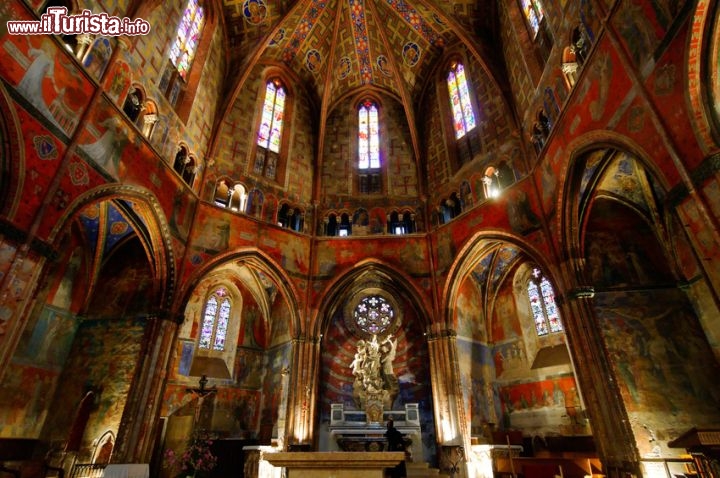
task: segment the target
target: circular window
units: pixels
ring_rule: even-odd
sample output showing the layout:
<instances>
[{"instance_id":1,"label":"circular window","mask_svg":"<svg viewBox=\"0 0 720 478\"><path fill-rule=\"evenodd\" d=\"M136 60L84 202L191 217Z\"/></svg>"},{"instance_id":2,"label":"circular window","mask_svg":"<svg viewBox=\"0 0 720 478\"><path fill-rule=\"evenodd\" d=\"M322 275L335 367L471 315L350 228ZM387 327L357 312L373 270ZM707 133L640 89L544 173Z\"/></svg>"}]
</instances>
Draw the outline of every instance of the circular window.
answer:
<instances>
[{"instance_id":1,"label":"circular window","mask_svg":"<svg viewBox=\"0 0 720 478\"><path fill-rule=\"evenodd\" d=\"M359 329L369 334L382 334L393 324L395 316L395 312L391 304L382 297L378 295L371 295L361 299L356 306L353 313L353 318Z\"/></svg>"}]
</instances>

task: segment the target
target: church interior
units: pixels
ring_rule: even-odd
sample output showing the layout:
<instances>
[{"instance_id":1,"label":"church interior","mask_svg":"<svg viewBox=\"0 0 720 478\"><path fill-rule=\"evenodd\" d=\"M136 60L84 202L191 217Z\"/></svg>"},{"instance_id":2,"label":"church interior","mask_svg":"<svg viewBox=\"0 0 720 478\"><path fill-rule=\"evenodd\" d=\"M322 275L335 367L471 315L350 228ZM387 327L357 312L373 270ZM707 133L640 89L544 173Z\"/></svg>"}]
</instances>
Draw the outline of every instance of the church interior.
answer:
<instances>
[{"instance_id":1,"label":"church interior","mask_svg":"<svg viewBox=\"0 0 720 478\"><path fill-rule=\"evenodd\" d=\"M0 11L0 478L88 477L114 464L147 464L147 477L179 477L168 457L181 455L189 441L207 439L216 465L198 477L266 476L262 452L382 451L386 419L411 438L412 460L445 475L476 477L720 477L720 4L710 0L6 0ZM14 35L7 21L37 21L57 8L147 22L148 33Z\"/></svg>"}]
</instances>

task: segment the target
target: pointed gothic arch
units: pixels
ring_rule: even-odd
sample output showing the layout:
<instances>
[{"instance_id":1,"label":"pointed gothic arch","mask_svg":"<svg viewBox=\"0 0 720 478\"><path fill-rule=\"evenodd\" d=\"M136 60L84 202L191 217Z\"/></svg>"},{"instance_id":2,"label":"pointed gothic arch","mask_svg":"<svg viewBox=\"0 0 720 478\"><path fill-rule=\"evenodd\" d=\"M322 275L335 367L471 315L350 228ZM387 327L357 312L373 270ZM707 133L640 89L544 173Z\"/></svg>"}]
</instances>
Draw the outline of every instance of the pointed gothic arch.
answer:
<instances>
[{"instance_id":1,"label":"pointed gothic arch","mask_svg":"<svg viewBox=\"0 0 720 478\"><path fill-rule=\"evenodd\" d=\"M25 158L21 130L16 111L11 105L9 97L4 85L0 83L0 215L7 218L13 218L21 201L20 192L24 184Z\"/></svg>"},{"instance_id":2,"label":"pointed gothic arch","mask_svg":"<svg viewBox=\"0 0 720 478\"><path fill-rule=\"evenodd\" d=\"M157 293L155 300L155 310L168 310L175 296L176 273L174 251L169 227L164 211L153 194L149 191L141 187L126 185L105 185L86 192L76 198L65 210L48 237L49 243L54 243L60 239L64 230L70 222L82 209L91 204L114 199L128 199L136 205L135 209L138 216L143 222L143 234L141 238L152 261Z\"/></svg>"}]
</instances>

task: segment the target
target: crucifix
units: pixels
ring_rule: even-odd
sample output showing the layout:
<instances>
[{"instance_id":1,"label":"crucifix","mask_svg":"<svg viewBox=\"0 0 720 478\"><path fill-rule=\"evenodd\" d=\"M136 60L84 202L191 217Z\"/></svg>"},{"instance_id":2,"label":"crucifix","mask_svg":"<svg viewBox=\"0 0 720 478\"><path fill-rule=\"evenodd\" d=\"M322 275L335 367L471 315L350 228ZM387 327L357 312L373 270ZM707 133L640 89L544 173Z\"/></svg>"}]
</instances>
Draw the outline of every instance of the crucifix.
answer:
<instances>
[{"instance_id":1,"label":"crucifix","mask_svg":"<svg viewBox=\"0 0 720 478\"><path fill-rule=\"evenodd\" d=\"M197 395L198 399L195 409L195 413L194 418L193 427L198 424L200 413L205 397L212 394L217 392L217 388L214 386L210 388L206 387L208 380L206 375L202 375L199 381L199 388L187 388L186 391L193 394Z\"/></svg>"}]
</instances>

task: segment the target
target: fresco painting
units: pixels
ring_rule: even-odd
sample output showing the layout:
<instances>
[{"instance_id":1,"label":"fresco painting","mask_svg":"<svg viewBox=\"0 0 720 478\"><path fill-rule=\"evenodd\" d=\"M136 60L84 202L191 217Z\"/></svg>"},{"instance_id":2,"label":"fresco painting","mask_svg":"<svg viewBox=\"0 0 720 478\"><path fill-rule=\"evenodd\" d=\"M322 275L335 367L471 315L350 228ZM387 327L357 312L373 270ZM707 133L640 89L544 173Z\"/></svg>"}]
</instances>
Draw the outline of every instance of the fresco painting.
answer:
<instances>
[{"instance_id":1,"label":"fresco painting","mask_svg":"<svg viewBox=\"0 0 720 478\"><path fill-rule=\"evenodd\" d=\"M283 387L283 376L281 372L287 369L290 365L291 344L269 350L267 354L268 361L262 389L262 394L264 398L263 404L260 413L260 440L268 440L273 436L277 436L277 431L278 419L281 403L287 400L288 391L287 386Z\"/></svg>"},{"instance_id":2,"label":"fresco painting","mask_svg":"<svg viewBox=\"0 0 720 478\"><path fill-rule=\"evenodd\" d=\"M7 287L4 294L0 295L0 338L5 334L5 322L11 319L13 315L13 311L12 304L20 302L30 293L31 282L33 274L38 266L38 258L28 254L20 267L14 271L15 274L13 282Z\"/></svg>"},{"instance_id":3,"label":"fresco painting","mask_svg":"<svg viewBox=\"0 0 720 478\"><path fill-rule=\"evenodd\" d=\"M69 160L68 168L66 174L62 176L59 188L65 195L65 200L68 205L72 204L79 196L91 189L107 182L105 173L98 168L93 167L79 152L76 147L75 152ZM39 237L47 238L53 233L53 229L59 224L63 224L70 219L69 214L73 212L66 208L53 207L46 209L45 213L47 218L52 219L52 221L43 222L38 230Z\"/></svg>"},{"instance_id":4,"label":"fresco painting","mask_svg":"<svg viewBox=\"0 0 720 478\"><path fill-rule=\"evenodd\" d=\"M655 50L669 29L674 19L679 15L686 4L685 0L674 1L668 0L655 0L647 2L634 0L629 2L625 2L620 9L616 18L613 22L625 41L626 46L637 66L641 65Z\"/></svg>"},{"instance_id":5,"label":"fresco painting","mask_svg":"<svg viewBox=\"0 0 720 478\"><path fill-rule=\"evenodd\" d=\"M120 106L124 100L130 88L132 79L130 71L130 67L127 62L122 59L119 59L114 62L109 73L106 77L105 86L108 96L114 103Z\"/></svg>"},{"instance_id":6,"label":"fresco painting","mask_svg":"<svg viewBox=\"0 0 720 478\"><path fill-rule=\"evenodd\" d=\"M47 127L25 110L19 109L16 114L23 127L24 133L22 146L25 152L25 165L27 169L24 177L20 184L19 196L23 199L19 202L14 220L22 227L30 226L31 222L42 202L42 197L49 190L52 179L56 174L62 157L66 149L65 145L54 135L48 134ZM36 143L39 139L53 149L53 154L42 160L38 154Z\"/></svg>"},{"instance_id":7,"label":"fresco painting","mask_svg":"<svg viewBox=\"0 0 720 478\"><path fill-rule=\"evenodd\" d=\"M60 370L67 357L70 350L77 326L76 319L71 313L64 309L46 305L39 314L29 336L24 336L18 348L17 356L37 367Z\"/></svg>"},{"instance_id":8,"label":"fresco painting","mask_svg":"<svg viewBox=\"0 0 720 478\"><path fill-rule=\"evenodd\" d=\"M216 254L225 250L229 247L230 231L230 222L226 219L222 218L218 219L210 215L206 215L199 223L197 229L197 235L194 241L194 246L200 250L209 254Z\"/></svg>"},{"instance_id":9,"label":"fresco painting","mask_svg":"<svg viewBox=\"0 0 720 478\"><path fill-rule=\"evenodd\" d=\"M77 310L72 308L76 280L80 271L81 265L83 261L83 252L80 245L70 249L66 255L66 263L63 271L56 288L49 295L49 303L55 307L64 310Z\"/></svg>"},{"instance_id":10,"label":"fresco painting","mask_svg":"<svg viewBox=\"0 0 720 478\"><path fill-rule=\"evenodd\" d=\"M487 342L487 324L483 312L481 294L474 280L466 279L463 283L458 292L457 300L455 306L455 318L458 335L472 340L478 342Z\"/></svg>"},{"instance_id":11,"label":"fresco painting","mask_svg":"<svg viewBox=\"0 0 720 478\"><path fill-rule=\"evenodd\" d=\"M162 401L162 412L163 416L170 416L177 412L192 402L194 398L193 394L188 392L187 389L190 383L186 384L168 384L165 390Z\"/></svg>"},{"instance_id":12,"label":"fresco painting","mask_svg":"<svg viewBox=\"0 0 720 478\"><path fill-rule=\"evenodd\" d=\"M121 253L112 255L104 265L98 278L97 284L89 303L87 315L95 317L118 317L127 314L146 314L151 310L153 302L153 273L146 254L139 241L125 243ZM109 273L110 269L117 273Z\"/></svg>"},{"instance_id":13,"label":"fresco painting","mask_svg":"<svg viewBox=\"0 0 720 478\"><path fill-rule=\"evenodd\" d=\"M510 422L505 424L513 427L513 418L518 418L524 412L541 409L550 414L550 409L558 409L561 415L556 414L555 418L561 417L568 407L580 407L580 400L577 385L572 375L563 375L553 378L535 382L511 384L500 387L499 392L502 404L503 419ZM573 417L565 416L566 420L570 421Z\"/></svg>"},{"instance_id":14,"label":"fresco painting","mask_svg":"<svg viewBox=\"0 0 720 478\"><path fill-rule=\"evenodd\" d=\"M112 107L103 100L102 106L96 110L82 132L78 141L78 151L80 155L98 169L109 181L117 181L124 177L128 166L122 162L123 155L130 155L128 146L135 141L136 133L125 121L116 115L111 113Z\"/></svg>"},{"instance_id":15,"label":"fresco painting","mask_svg":"<svg viewBox=\"0 0 720 478\"><path fill-rule=\"evenodd\" d=\"M470 422L472 436L480 436L484 434L489 423L498 424L499 401L495 395L492 382L495 375L490 348L485 344L459 339L457 343L461 381L461 386L465 403L469 404L468 410L466 410L467 418Z\"/></svg>"},{"instance_id":16,"label":"fresco painting","mask_svg":"<svg viewBox=\"0 0 720 478\"><path fill-rule=\"evenodd\" d=\"M264 352L252 348L242 347L238 347L235 359L235 380L239 388L254 390L260 390L265 373L264 362Z\"/></svg>"},{"instance_id":17,"label":"fresco painting","mask_svg":"<svg viewBox=\"0 0 720 478\"><path fill-rule=\"evenodd\" d=\"M17 250L14 246L2 239L0 239L0 280L2 280L7 274L12 262L12 259L15 254Z\"/></svg>"},{"instance_id":18,"label":"fresco painting","mask_svg":"<svg viewBox=\"0 0 720 478\"><path fill-rule=\"evenodd\" d=\"M95 80L100 81L111 57L113 49L110 39L102 37L99 37L94 40L89 50L86 54L83 60L83 65L90 74Z\"/></svg>"},{"instance_id":19,"label":"fresco painting","mask_svg":"<svg viewBox=\"0 0 720 478\"><path fill-rule=\"evenodd\" d=\"M271 328L270 346L275 346L287 343L291 340L290 331L290 315L288 310L286 304L279 305L280 311L276 309L271 312L272 319Z\"/></svg>"},{"instance_id":20,"label":"fresco painting","mask_svg":"<svg viewBox=\"0 0 720 478\"><path fill-rule=\"evenodd\" d=\"M44 423L48 415L51 399L57 385L59 372L45 368L21 365L15 367L5 375L3 383L0 387L0 406L4 412L0 416L0 427L3 431L3 437L37 439L40 435Z\"/></svg>"},{"instance_id":21,"label":"fresco painting","mask_svg":"<svg viewBox=\"0 0 720 478\"><path fill-rule=\"evenodd\" d=\"M233 388L221 388L213 398L212 429L226 436L236 438L256 438L256 433L259 416L259 404L262 400L258 391L241 390Z\"/></svg>"},{"instance_id":22,"label":"fresco painting","mask_svg":"<svg viewBox=\"0 0 720 478\"><path fill-rule=\"evenodd\" d=\"M241 327L240 335L238 339L238 343L243 346L257 349L265 346L265 332L264 321L260 310L257 305L249 294L244 294L244 303L242 312Z\"/></svg>"},{"instance_id":23,"label":"fresco painting","mask_svg":"<svg viewBox=\"0 0 720 478\"><path fill-rule=\"evenodd\" d=\"M195 341L189 340L182 340L179 344L180 349L179 354L178 374L181 375L187 376L190 374L190 370L192 363L194 355Z\"/></svg>"},{"instance_id":24,"label":"fresco painting","mask_svg":"<svg viewBox=\"0 0 720 478\"><path fill-rule=\"evenodd\" d=\"M309 250L309 243L303 239L288 233L284 230L277 231L273 230L267 230L263 232L266 236L266 240L273 240L272 248L268 252L272 252L285 271L291 275L295 275L300 276L306 274L308 270Z\"/></svg>"},{"instance_id":25,"label":"fresco painting","mask_svg":"<svg viewBox=\"0 0 720 478\"><path fill-rule=\"evenodd\" d=\"M98 392L98 404L86 426L87 436L99 436L108 429L117 429L120 421L132 379L137 365L146 323L145 317L140 319L84 320L78 330L61 378L64 392L54 405L63 410L75 410L90 385ZM46 423L48 435L54 439L62 440L66 438L73 416L72 412L64 414L53 414ZM104 355L101 351L109 352Z\"/></svg>"},{"instance_id":26,"label":"fresco painting","mask_svg":"<svg viewBox=\"0 0 720 478\"><path fill-rule=\"evenodd\" d=\"M498 295L493 314L493 319L491 322L491 341L496 343L515 339L522 336L522 331L515 302L514 295L504 292Z\"/></svg>"},{"instance_id":27,"label":"fresco painting","mask_svg":"<svg viewBox=\"0 0 720 478\"><path fill-rule=\"evenodd\" d=\"M50 129L68 137L72 135L83 110L87 106L92 90L91 85L73 64L65 58L66 53L59 50L57 45L48 37L39 35L7 35L0 42L0 48L13 60L1 62L0 75L7 81L22 100L23 107L47 124Z\"/></svg>"},{"instance_id":28,"label":"fresco painting","mask_svg":"<svg viewBox=\"0 0 720 478\"><path fill-rule=\"evenodd\" d=\"M642 423L660 436L672 435L672 430L683 428L685 420L696 421L714 410L720 400L720 388L716 379L720 371L718 364L711 359L712 353L706 338L686 298L677 292L665 290L652 294L604 294L598 297L596 308L624 399L633 427L640 428ZM681 408L686 411L678 413Z\"/></svg>"}]
</instances>

